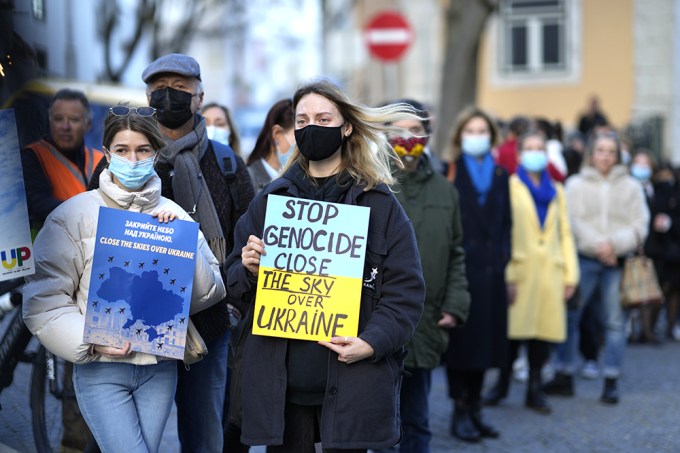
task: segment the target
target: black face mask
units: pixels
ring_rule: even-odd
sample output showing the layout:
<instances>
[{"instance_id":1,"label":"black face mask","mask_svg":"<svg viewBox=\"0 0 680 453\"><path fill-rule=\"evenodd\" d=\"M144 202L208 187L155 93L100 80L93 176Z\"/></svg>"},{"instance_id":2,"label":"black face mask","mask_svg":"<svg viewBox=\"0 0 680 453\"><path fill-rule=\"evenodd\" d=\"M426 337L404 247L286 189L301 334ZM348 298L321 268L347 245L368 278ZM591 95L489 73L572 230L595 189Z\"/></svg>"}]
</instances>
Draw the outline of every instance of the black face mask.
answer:
<instances>
[{"instance_id":1,"label":"black face mask","mask_svg":"<svg viewBox=\"0 0 680 453\"><path fill-rule=\"evenodd\" d=\"M342 133L342 126L334 127L327 127L315 125L309 125L303 128L295 130L294 133L297 145L302 155L310 161L322 161L332 156L341 146L344 140Z\"/></svg>"},{"instance_id":2,"label":"black face mask","mask_svg":"<svg viewBox=\"0 0 680 453\"><path fill-rule=\"evenodd\" d=\"M150 99L150 106L156 109L157 118L160 124L170 129L177 129L191 119L193 115L191 108L192 94L184 91L174 89L169 87L152 91Z\"/></svg>"}]
</instances>

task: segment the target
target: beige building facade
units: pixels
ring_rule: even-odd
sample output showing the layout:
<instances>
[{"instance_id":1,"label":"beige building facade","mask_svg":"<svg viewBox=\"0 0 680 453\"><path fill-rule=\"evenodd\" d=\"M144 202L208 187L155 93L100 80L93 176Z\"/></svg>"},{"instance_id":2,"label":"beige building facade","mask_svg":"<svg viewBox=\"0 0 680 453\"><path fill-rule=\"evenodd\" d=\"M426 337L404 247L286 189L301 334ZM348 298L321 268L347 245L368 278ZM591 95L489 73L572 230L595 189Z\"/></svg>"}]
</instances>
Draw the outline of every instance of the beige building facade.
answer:
<instances>
[{"instance_id":1,"label":"beige building facade","mask_svg":"<svg viewBox=\"0 0 680 453\"><path fill-rule=\"evenodd\" d=\"M544 117L552 121L560 121L566 131L576 128L578 118L593 95L598 97L602 109L616 129L633 128L637 134L656 134L650 145L660 154L680 165L680 138L680 0L499 0L498 6L487 22L479 51L477 105L506 120L517 114ZM441 81L445 12L450 0L358 0L349 12L343 0L327 0L325 9L337 18L345 11L346 16L339 26L326 29L324 67L327 73L337 74L351 95L370 105L401 97L412 97L431 105L436 119ZM382 10L397 10L408 19L414 31L413 45L399 62L385 64L371 58L363 40L363 28L373 15Z\"/></svg>"}]
</instances>

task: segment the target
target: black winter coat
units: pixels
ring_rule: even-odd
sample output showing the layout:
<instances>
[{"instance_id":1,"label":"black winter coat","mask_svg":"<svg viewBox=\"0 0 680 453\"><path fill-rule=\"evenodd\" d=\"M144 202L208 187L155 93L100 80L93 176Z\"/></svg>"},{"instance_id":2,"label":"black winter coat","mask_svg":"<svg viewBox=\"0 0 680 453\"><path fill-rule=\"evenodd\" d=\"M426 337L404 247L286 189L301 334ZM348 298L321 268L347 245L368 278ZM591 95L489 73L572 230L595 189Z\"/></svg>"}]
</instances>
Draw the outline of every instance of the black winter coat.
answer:
<instances>
[{"instance_id":1,"label":"black winter coat","mask_svg":"<svg viewBox=\"0 0 680 453\"><path fill-rule=\"evenodd\" d=\"M660 283L664 288L680 289L680 241L680 189L674 184L662 183L654 185L654 195L651 199L647 198L648 205L650 210L650 224L649 233L644 246L645 254L654 260ZM665 232L657 232L654 227L654 218L661 213L668 215L671 220L671 228Z\"/></svg>"},{"instance_id":2,"label":"black winter coat","mask_svg":"<svg viewBox=\"0 0 680 453\"><path fill-rule=\"evenodd\" d=\"M507 327L508 305L505 278L505 268L510 258L511 226L512 226L507 172L499 166L495 167L492 185L484 205L480 206L476 192L464 161L460 158L456 163L456 175L455 184L460 196L460 206L463 230L463 247L465 251L465 265L470 296L470 310L466 324L462 328L450 330L450 343L445 358L447 367L458 369L481 370L504 365L507 352Z\"/></svg>"},{"instance_id":3,"label":"black winter coat","mask_svg":"<svg viewBox=\"0 0 680 453\"><path fill-rule=\"evenodd\" d=\"M349 365L339 362L331 351L328 367L328 376L320 424L320 437L325 448L384 448L394 445L400 438L399 397L405 351L404 346L413 333L422 311L425 292L420 261L414 233L410 222L396 199L384 184L366 192L354 184L345 195L344 203L371 207L364 273L364 281L370 277L372 268L378 269L374 287L364 285L361 298L358 336L371 345L375 352L373 357ZM236 225L234 250L228 259L227 291L231 302L250 314L238 347L240 362L234 372L230 419L242 426L242 442L249 445L279 445L283 442L287 379L286 358L288 339L252 335L252 309L257 282L241 263L241 249L251 234L262 238L268 193L296 197L299 193L297 187L284 177L274 181L256 196L246 213Z\"/></svg>"}]
</instances>

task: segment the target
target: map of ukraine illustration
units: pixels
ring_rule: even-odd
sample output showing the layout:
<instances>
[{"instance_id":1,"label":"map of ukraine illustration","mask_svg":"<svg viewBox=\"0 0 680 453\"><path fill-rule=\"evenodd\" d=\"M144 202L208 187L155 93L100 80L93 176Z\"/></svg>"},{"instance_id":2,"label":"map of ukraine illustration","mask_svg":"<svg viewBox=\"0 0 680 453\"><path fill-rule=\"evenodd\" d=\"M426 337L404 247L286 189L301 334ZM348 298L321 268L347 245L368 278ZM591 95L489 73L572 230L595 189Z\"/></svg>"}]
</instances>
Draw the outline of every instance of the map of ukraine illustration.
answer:
<instances>
[{"instance_id":1,"label":"map of ukraine illustration","mask_svg":"<svg viewBox=\"0 0 680 453\"><path fill-rule=\"evenodd\" d=\"M112 267L109 272L109 278L103 282L97 293L98 297L110 303L122 301L128 304L130 311L127 322L123 325L124 329L128 328L138 320L142 320L144 324L152 326L147 332L150 340L158 336L154 327L173 320L176 315L182 313L183 298L172 291L164 289L157 271L146 271L139 275L132 274L119 267Z\"/></svg>"}]
</instances>

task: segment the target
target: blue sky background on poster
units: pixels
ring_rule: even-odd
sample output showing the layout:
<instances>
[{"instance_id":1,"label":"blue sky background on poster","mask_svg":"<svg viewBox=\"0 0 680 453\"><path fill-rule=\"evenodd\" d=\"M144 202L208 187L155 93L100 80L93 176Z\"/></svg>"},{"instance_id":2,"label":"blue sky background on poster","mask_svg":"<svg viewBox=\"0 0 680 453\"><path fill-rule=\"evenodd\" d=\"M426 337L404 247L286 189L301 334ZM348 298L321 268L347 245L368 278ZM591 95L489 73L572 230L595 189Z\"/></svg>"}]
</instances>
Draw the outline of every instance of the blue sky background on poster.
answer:
<instances>
[{"instance_id":1,"label":"blue sky background on poster","mask_svg":"<svg viewBox=\"0 0 680 453\"><path fill-rule=\"evenodd\" d=\"M276 195L269 195L266 216L265 225L275 225L277 229L266 229L262 237L268 253L261 258L261 267L275 268L275 261L281 253L303 255L308 258L315 257L319 260L325 258L330 260L326 269L327 275L361 278L363 273L363 265L366 241L366 230L371 209L361 206L343 205L284 197ZM289 240L284 237L290 235L292 230L299 232L306 230L303 234L305 244L312 233L322 230L328 234L320 236L319 245L324 247L324 251L317 251L313 247L307 250L296 248L281 247L273 242L283 242L286 246ZM339 244L344 251L349 245L349 241L358 236L355 243L362 246L356 257L351 253L334 253L326 248L329 244L334 248ZM321 208L311 207L311 204L322 206ZM342 209L341 215L334 209ZM279 265L285 261L279 258ZM352 221L348 222L349 217Z\"/></svg>"},{"instance_id":2,"label":"blue sky background on poster","mask_svg":"<svg viewBox=\"0 0 680 453\"><path fill-rule=\"evenodd\" d=\"M0 110L0 165L3 182L0 186L0 231L2 231L2 237L1 241L3 246L24 245L28 239L30 245L30 230L28 218L20 155L19 145L13 110Z\"/></svg>"},{"instance_id":3,"label":"blue sky background on poster","mask_svg":"<svg viewBox=\"0 0 680 453\"><path fill-rule=\"evenodd\" d=\"M23 179L18 138L14 110L0 110L0 173L4 182L0 185L0 234L0 252L5 252L6 264L11 264L11 255L13 249L15 254L29 254L30 258L19 266L17 261L10 269L0 265L0 280L28 275L34 272L34 262L32 258L32 248L29 223ZM17 251L18 247L24 251Z\"/></svg>"}]
</instances>

